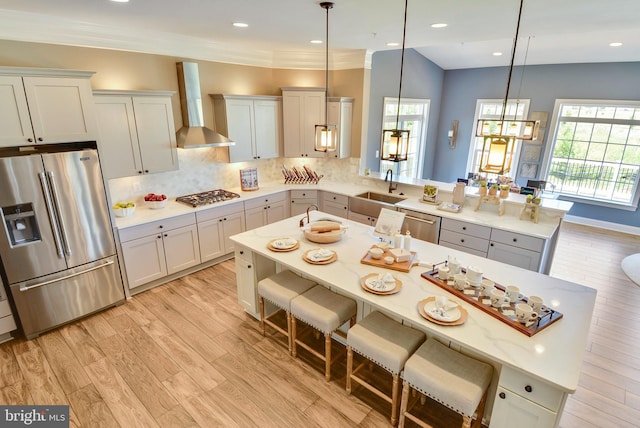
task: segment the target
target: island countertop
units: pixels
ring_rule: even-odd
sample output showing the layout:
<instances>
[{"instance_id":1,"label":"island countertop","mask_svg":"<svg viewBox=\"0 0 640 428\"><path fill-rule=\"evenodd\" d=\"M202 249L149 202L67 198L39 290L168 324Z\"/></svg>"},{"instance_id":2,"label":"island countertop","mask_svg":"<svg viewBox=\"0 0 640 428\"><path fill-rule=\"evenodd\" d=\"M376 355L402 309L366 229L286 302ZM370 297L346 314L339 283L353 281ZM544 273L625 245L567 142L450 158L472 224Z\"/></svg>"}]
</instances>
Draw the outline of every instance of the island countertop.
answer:
<instances>
[{"instance_id":1,"label":"island countertop","mask_svg":"<svg viewBox=\"0 0 640 428\"><path fill-rule=\"evenodd\" d=\"M414 265L408 273L362 264L361 260L371 246L378 241L371 227L316 211L311 211L311 220L322 218L334 218L348 227L342 240L332 244L315 244L303 238L296 218L291 218L233 236L232 240L237 244L340 293L397 317L428 334L490 361L497 367L505 366L544 382L566 393L573 393L577 387L581 363L586 345L596 294L595 289L414 239L411 250L416 252L421 265ZM530 338L479 309L461 300L420 276L423 271L432 270L425 265L443 262L450 255L456 256L463 266L474 265L481 267L485 277L503 285L518 285L522 294L542 296L546 305L564 314L563 318ZM418 302L429 296L447 295L467 310L468 318L461 326L443 326L431 323L418 313ZM360 286L360 279L367 274L392 272L402 283L402 289L397 294L382 296L369 293ZM337 252L337 261L327 265L313 265L303 261L302 254L306 251L318 247L329 248ZM271 252L266 245L271 239L290 237L300 240L300 248L290 252Z\"/></svg>"}]
</instances>

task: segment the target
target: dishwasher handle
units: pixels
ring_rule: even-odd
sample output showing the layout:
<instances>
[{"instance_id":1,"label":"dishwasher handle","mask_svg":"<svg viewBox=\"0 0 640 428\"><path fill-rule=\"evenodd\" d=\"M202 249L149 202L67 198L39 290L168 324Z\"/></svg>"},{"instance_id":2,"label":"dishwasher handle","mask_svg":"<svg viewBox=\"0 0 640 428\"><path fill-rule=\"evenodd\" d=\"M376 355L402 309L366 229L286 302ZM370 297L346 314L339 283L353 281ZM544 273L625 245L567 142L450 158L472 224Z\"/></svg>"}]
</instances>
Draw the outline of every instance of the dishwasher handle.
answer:
<instances>
[{"instance_id":1,"label":"dishwasher handle","mask_svg":"<svg viewBox=\"0 0 640 428\"><path fill-rule=\"evenodd\" d=\"M428 220L422 219L415 217L410 216L406 216L406 219L411 219L409 220L425 223L431 225L437 224L435 220Z\"/></svg>"}]
</instances>

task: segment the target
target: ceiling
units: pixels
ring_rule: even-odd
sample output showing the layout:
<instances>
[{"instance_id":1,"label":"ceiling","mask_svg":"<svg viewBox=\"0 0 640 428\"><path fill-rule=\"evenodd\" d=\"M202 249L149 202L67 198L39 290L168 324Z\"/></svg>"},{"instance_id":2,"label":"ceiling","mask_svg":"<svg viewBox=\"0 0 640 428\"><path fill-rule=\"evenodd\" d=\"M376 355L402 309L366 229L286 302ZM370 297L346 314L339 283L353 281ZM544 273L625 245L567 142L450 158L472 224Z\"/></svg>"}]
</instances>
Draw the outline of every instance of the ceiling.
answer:
<instances>
[{"instance_id":1,"label":"ceiling","mask_svg":"<svg viewBox=\"0 0 640 428\"><path fill-rule=\"evenodd\" d=\"M0 39L16 40L108 48L176 56L187 58L281 68L324 68L324 45L311 45L311 39L324 40L326 13L317 0L132 0L128 3L118 3L108 0L1 0L0 5ZM522 16L516 63L534 64L640 61L640 0L526 0ZM509 65L519 6L519 0L409 0L406 44L445 69L453 69ZM335 7L329 11L329 46L332 69L364 67L372 52L399 48L386 46L386 42L401 42L404 7L403 0L335 0ZM236 28L231 24L238 21L248 23L248 28ZM447 28L433 29L432 23L448 23ZM615 48L609 46L609 42L623 42L622 46ZM499 50L503 56L491 55Z\"/></svg>"}]
</instances>

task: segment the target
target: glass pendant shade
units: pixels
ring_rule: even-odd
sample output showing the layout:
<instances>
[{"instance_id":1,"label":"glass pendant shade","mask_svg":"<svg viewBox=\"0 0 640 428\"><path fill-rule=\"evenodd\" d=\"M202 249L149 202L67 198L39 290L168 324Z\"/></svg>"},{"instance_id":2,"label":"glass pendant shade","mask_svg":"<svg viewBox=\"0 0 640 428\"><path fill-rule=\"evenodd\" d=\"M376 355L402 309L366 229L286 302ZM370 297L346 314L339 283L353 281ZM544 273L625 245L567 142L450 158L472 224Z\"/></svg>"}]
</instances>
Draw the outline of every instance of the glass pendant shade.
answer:
<instances>
[{"instance_id":1,"label":"glass pendant shade","mask_svg":"<svg viewBox=\"0 0 640 428\"><path fill-rule=\"evenodd\" d=\"M514 137L515 139L526 140L535 140L538 134L540 123L539 121L527 120L497 120L479 119L476 128L476 136L481 137Z\"/></svg>"},{"instance_id":2,"label":"glass pendant shade","mask_svg":"<svg viewBox=\"0 0 640 428\"><path fill-rule=\"evenodd\" d=\"M504 137L495 136L491 137L484 137L484 143L480 163L480 172L484 172L502 175L508 172L510 172L516 138L512 137Z\"/></svg>"},{"instance_id":3,"label":"glass pendant shade","mask_svg":"<svg viewBox=\"0 0 640 428\"><path fill-rule=\"evenodd\" d=\"M315 125L315 150L324 152L337 150L337 129L336 125L330 125Z\"/></svg>"},{"instance_id":4,"label":"glass pendant shade","mask_svg":"<svg viewBox=\"0 0 640 428\"><path fill-rule=\"evenodd\" d=\"M402 130L394 129L392 130L383 130L383 134L381 152L381 159L384 160L398 162L408 160L408 151L410 130Z\"/></svg>"}]
</instances>

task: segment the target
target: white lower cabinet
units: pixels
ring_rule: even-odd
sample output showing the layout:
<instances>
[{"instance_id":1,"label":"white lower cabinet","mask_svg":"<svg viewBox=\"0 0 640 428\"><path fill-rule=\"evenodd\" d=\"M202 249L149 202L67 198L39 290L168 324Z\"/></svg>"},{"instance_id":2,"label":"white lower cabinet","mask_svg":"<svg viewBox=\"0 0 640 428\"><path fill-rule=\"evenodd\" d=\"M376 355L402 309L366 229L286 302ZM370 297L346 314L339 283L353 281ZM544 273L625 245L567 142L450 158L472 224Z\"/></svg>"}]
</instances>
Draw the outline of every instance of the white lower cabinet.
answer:
<instances>
[{"instance_id":1,"label":"white lower cabinet","mask_svg":"<svg viewBox=\"0 0 640 428\"><path fill-rule=\"evenodd\" d=\"M540 267L542 256L542 252L545 246L545 240L543 239L493 228L491 234L491 239L487 258L534 271L538 271Z\"/></svg>"},{"instance_id":2,"label":"white lower cabinet","mask_svg":"<svg viewBox=\"0 0 640 428\"><path fill-rule=\"evenodd\" d=\"M15 320L12 314L11 308L7 299L1 278L0 281L0 343L3 339L10 331L16 330L16 325Z\"/></svg>"},{"instance_id":3,"label":"white lower cabinet","mask_svg":"<svg viewBox=\"0 0 640 428\"><path fill-rule=\"evenodd\" d=\"M237 246L235 252L235 261L238 301L245 311L257 319L259 319L259 307L257 289L257 283L261 280L270 276L276 273L276 263L261 256L243 247Z\"/></svg>"},{"instance_id":4,"label":"white lower cabinet","mask_svg":"<svg viewBox=\"0 0 640 428\"><path fill-rule=\"evenodd\" d=\"M306 214L307 209L312 205L318 206L318 190L291 190L290 195L290 216L295 216L303 214Z\"/></svg>"},{"instance_id":5,"label":"white lower cabinet","mask_svg":"<svg viewBox=\"0 0 640 428\"><path fill-rule=\"evenodd\" d=\"M194 213L119 230L123 259L129 288L132 289L169 275L200 264L200 252L198 242L198 233Z\"/></svg>"},{"instance_id":6,"label":"white lower cabinet","mask_svg":"<svg viewBox=\"0 0 640 428\"><path fill-rule=\"evenodd\" d=\"M205 262L230 253L234 252L234 243L228 237L245 231L245 220L243 203L240 202L218 208L214 208L196 213L201 262Z\"/></svg>"},{"instance_id":7,"label":"white lower cabinet","mask_svg":"<svg viewBox=\"0 0 640 428\"><path fill-rule=\"evenodd\" d=\"M245 202L245 218L246 230L251 230L289 217L290 210L288 200L289 191L285 191L262 197L253 199Z\"/></svg>"},{"instance_id":8,"label":"white lower cabinet","mask_svg":"<svg viewBox=\"0 0 640 428\"><path fill-rule=\"evenodd\" d=\"M349 212L349 200L348 196L330 192L322 191L320 198L320 207L321 211L344 218L348 218Z\"/></svg>"},{"instance_id":9,"label":"white lower cabinet","mask_svg":"<svg viewBox=\"0 0 640 428\"><path fill-rule=\"evenodd\" d=\"M373 226L376 224L378 218L374 217L365 215L349 211L348 214L347 218L356 222L368 225Z\"/></svg>"}]
</instances>

